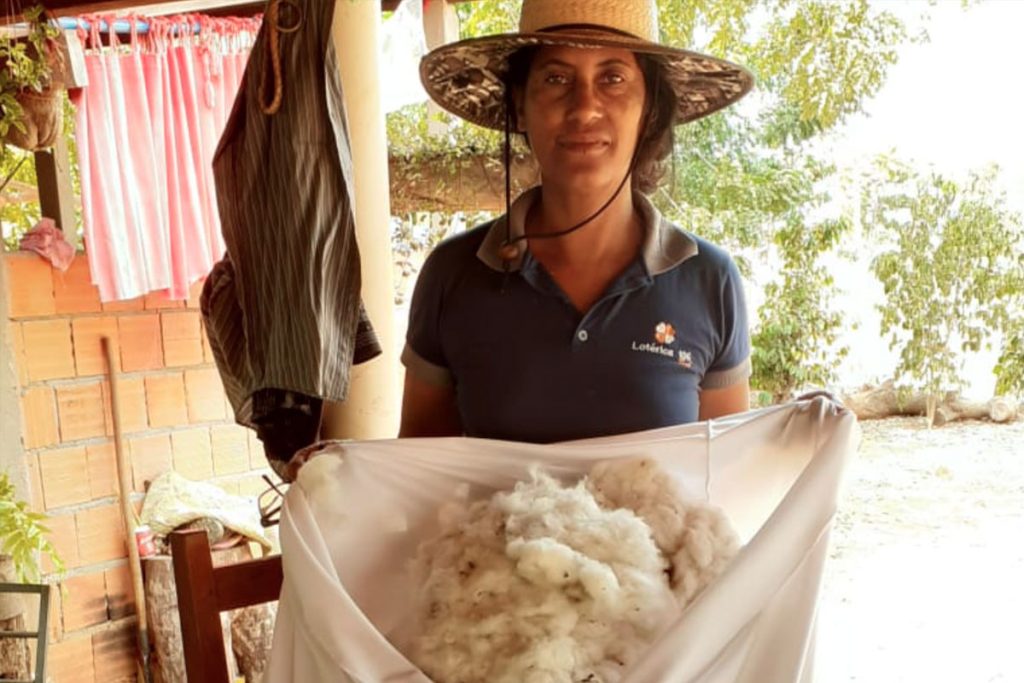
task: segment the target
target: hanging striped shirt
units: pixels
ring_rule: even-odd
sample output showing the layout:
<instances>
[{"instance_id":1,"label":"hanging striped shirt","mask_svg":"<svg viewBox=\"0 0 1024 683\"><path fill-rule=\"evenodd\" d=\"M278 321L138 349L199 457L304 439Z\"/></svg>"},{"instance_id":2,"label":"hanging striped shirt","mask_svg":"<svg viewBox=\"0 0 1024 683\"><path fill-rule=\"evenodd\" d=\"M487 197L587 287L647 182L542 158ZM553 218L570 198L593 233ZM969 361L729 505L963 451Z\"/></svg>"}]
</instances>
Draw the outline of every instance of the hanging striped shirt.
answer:
<instances>
[{"instance_id":1,"label":"hanging striped shirt","mask_svg":"<svg viewBox=\"0 0 1024 683\"><path fill-rule=\"evenodd\" d=\"M351 160L341 86L330 32L334 3L321 0L293 0L280 4L280 17L273 15L272 1L247 65L243 83L214 158L213 167L227 256L215 267L204 287L201 306L215 359L238 423L265 430L274 410L311 411L310 423L318 429L321 398L341 402L346 396L351 365L375 357L381 350L360 301L360 267L354 227ZM284 419L282 429L294 430Z\"/></svg>"}]
</instances>

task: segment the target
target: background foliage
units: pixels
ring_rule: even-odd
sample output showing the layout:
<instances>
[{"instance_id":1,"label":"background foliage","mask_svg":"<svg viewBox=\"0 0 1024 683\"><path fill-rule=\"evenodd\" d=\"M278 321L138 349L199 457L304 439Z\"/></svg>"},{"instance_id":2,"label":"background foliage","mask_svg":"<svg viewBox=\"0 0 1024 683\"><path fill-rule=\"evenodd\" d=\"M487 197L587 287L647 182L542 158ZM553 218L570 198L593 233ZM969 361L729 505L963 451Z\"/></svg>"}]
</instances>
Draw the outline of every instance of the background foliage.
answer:
<instances>
[{"instance_id":1,"label":"background foliage","mask_svg":"<svg viewBox=\"0 0 1024 683\"><path fill-rule=\"evenodd\" d=\"M863 209L869 237L880 244L882 251L873 259L872 270L884 287L886 302L880 307L882 330L901 357L895 373L903 385L925 392L935 402L943 393L963 387L963 354L988 347L1001 336L1006 338L999 374L1003 391L1020 390L1020 321L1024 306L1024 227L1020 216L1006 209L1005 198L994 190L996 168L973 173L960 183L933 172L925 173L883 156L864 183Z\"/></svg>"}]
</instances>

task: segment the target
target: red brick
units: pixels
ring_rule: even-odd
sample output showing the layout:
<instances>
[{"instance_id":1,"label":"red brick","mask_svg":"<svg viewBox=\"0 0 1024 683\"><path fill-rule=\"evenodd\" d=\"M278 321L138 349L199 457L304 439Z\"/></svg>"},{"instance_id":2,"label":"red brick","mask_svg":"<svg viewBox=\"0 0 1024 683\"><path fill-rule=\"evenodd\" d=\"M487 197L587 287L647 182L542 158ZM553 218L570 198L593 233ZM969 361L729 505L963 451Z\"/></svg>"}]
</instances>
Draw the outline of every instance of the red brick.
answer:
<instances>
[{"instance_id":1,"label":"red brick","mask_svg":"<svg viewBox=\"0 0 1024 683\"><path fill-rule=\"evenodd\" d=\"M50 316L56 313L50 265L35 254L0 254L6 264L9 295L9 310L8 315L12 318Z\"/></svg>"},{"instance_id":2,"label":"red brick","mask_svg":"<svg viewBox=\"0 0 1024 683\"><path fill-rule=\"evenodd\" d=\"M43 512L45 509L45 504L41 478L39 470L38 458L35 453L26 453L25 458L26 469L28 477L31 493L28 501L30 509L35 512Z\"/></svg>"},{"instance_id":3,"label":"red brick","mask_svg":"<svg viewBox=\"0 0 1024 683\"><path fill-rule=\"evenodd\" d=\"M176 300L170 299L168 290L162 290L148 293L144 298L144 307L148 310L157 310L173 308L184 308L185 304L184 300Z\"/></svg>"},{"instance_id":4,"label":"red brick","mask_svg":"<svg viewBox=\"0 0 1024 683\"><path fill-rule=\"evenodd\" d=\"M208 427L173 432L171 436L172 441L174 470L186 478L196 481L202 481L212 478L214 473L213 466L211 440Z\"/></svg>"},{"instance_id":5,"label":"red brick","mask_svg":"<svg viewBox=\"0 0 1024 683\"><path fill-rule=\"evenodd\" d=\"M48 509L77 504L90 500L90 493L88 477L83 475L87 470L86 450L83 446L42 451L39 455L40 470L46 507Z\"/></svg>"},{"instance_id":6,"label":"red brick","mask_svg":"<svg viewBox=\"0 0 1024 683\"><path fill-rule=\"evenodd\" d=\"M45 385L27 389L22 396L21 403L23 426L23 442L26 449L33 449L55 445L60 441L57 418L56 404L53 390Z\"/></svg>"},{"instance_id":7,"label":"red brick","mask_svg":"<svg viewBox=\"0 0 1024 683\"><path fill-rule=\"evenodd\" d=\"M113 443L107 443L96 445L86 446L88 480L91 500L117 495L118 491L118 478L115 452Z\"/></svg>"},{"instance_id":8,"label":"red brick","mask_svg":"<svg viewBox=\"0 0 1024 683\"><path fill-rule=\"evenodd\" d=\"M144 299L142 296L129 300L106 302L101 305L104 312L114 312L118 313L137 312L145 310Z\"/></svg>"},{"instance_id":9,"label":"red brick","mask_svg":"<svg viewBox=\"0 0 1024 683\"><path fill-rule=\"evenodd\" d=\"M239 482L239 494L245 497L256 499L269 487L265 481L260 476L254 475L243 478Z\"/></svg>"},{"instance_id":10,"label":"red brick","mask_svg":"<svg viewBox=\"0 0 1024 683\"><path fill-rule=\"evenodd\" d=\"M109 616L111 620L117 620L135 613L134 592L131 575L128 564L107 570L105 576L106 592Z\"/></svg>"},{"instance_id":11,"label":"red brick","mask_svg":"<svg viewBox=\"0 0 1024 683\"><path fill-rule=\"evenodd\" d=\"M122 371L129 372L158 369L163 365L163 351L159 315L154 314L126 316L118 318L119 330L119 339L121 351Z\"/></svg>"},{"instance_id":12,"label":"red brick","mask_svg":"<svg viewBox=\"0 0 1024 683\"><path fill-rule=\"evenodd\" d=\"M254 430L248 430L248 436L249 460L251 470L256 470L268 467L267 459L265 453L262 443Z\"/></svg>"},{"instance_id":13,"label":"red brick","mask_svg":"<svg viewBox=\"0 0 1024 683\"><path fill-rule=\"evenodd\" d=\"M48 630L50 638L50 644L59 641L63 636L63 628L62 619L63 609L61 592L59 586L51 588L49 595L49 599L50 607L49 611Z\"/></svg>"},{"instance_id":14,"label":"red brick","mask_svg":"<svg viewBox=\"0 0 1024 683\"><path fill-rule=\"evenodd\" d=\"M23 323L22 328L24 351L28 380L32 382L75 377L75 366L70 324L67 320L58 320L33 321Z\"/></svg>"},{"instance_id":15,"label":"red brick","mask_svg":"<svg viewBox=\"0 0 1024 683\"><path fill-rule=\"evenodd\" d=\"M120 510L118 504L109 504L80 511L76 515L78 534L79 551L82 564L86 565L124 558L127 554L126 540Z\"/></svg>"},{"instance_id":16,"label":"red brick","mask_svg":"<svg viewBox=\"0 0 1024 683\"><path fill-rule=\"evenodd\" d=\"M24 342L22 328L22 323L12 322L8 322L9 336L11 344L12 361L18 373L18 386L26 386L29 382L28 369L27 362L24 351Z\"/></svg>"},{"instance_id":17,"label":"red brick","mask_svg":"<svg viewBox=\"0 0 1024 683\"><path fill-rule=\"evenodd\" d=\"M201 344L202 342L204 361L207 363L214 363L215 360L212 349L210 345L209 338L204 325L201 328Z\"/></svg>"},{"instance_id":18,"label":"red brick","mask_svg":"<svg viewBox=\"0 0 1024 683\"><path fill-rule=\"evenodd\" d=\"M235 496L240 496L239 482L236 480L219 480L210 482L211 483L221 489L226 493Z\"/></svg>"},{"instance_id":19,"label":"red brick","mask_svg":"<svg viewBox=\"0 0 1024 683\"><path fill-rule=\"evenodd\" d=\"M204 363L201 335L200 315L198 311L182 311L161 313L165 362L166 367L177 367L197 365Z\"/></svg>"},{"instance_id":20,"label":"red brick","mask_svg":"<svg viewBox=\"0 0 1024 683\"><path fill-rule=\"evenodd\" d=\"M170 438L166 434L158 436L138 437L129 440L134 491L145 491L145 482L152 481L161 474L172 470L172 463L173 459Z\"/></svg>"},{"instance_id":21,"label":"red brick","mask_svg":"<svg viewBox=\"0 0 1024 683\"><path fill-rule=\"evenodd\" d=\"M95 683L92 636L87 636L64 640L54 643L50 643L47 647L47 676L54 683Z\"/></svg>"},{"instance_id":22,"label":"red brick","mask_svg":"<svg viewBox=\"0 0 1024 683\"><path fill-rule=\"evenodd\" d=\"M43 523L49 530L47 536L54 548L59 558L64 564L66 569L72 569L82 564L79 552L77 528L77 521L75 515L69 515L49 516ZM48 574L53 572L53 567L48 555L44 553L41 557L43 571Z\"/></svg>"},{"instance_id":23,"label":"red brick","mask_svg":"<svg viewBox=\"0 0 1024 683\"><path fill-rule=\"evenodd\" d=\"M66 579L63 583L65 591L62 601L63 607L63 628L66 633L107 621L107 605L103 571L89 574L85 574Z\"/></svg>"},{"instance_id":24,"label":"red brick","mask_svg":"<svg viewBox=\"0 0 1024 683\"><path fill-rule=\"evenodd\" d=\"M219 373L215 367L185 370L185 382L187 397L187 411L189 421L193 423L215 421L224 421L227 416L225 412L225 396Z\"/></svg>"},{"instance_id":25,"label":"red brick","mask_svg":"<svg viewBox=\"0 0 1024 683\"><path fill-rule=\"evenodd\" d=\"M137 648L135 630L133 625L125 624L112 629L103 631L93 634L92 638L94 663L97 680L112 683L134 683L136 679L136 672L135 653Z\"/></svg>"},{"instance_id":26,"label":"red brick","mask_svg":"<svg viewBox=\"0 0 1024 683\"><path fill-rule=\"evenodd\" d=\"M205 277L192 284L189 289L189 296L186 305L188 308L197 309L199 308L202 291L205 283Z\"/></svg>"},{"instance_id":27,"label":"red brick","mask_svg":"<svg viewBox=\"0 0 1024 683\"><path fill-rule=\"evenodd\" d=\"M146 401L150 426L155 428L180 426L188 423L188 414L185 397L185 386L182 374L173 374L149 376L145 378Z\"/></svg>"},{"instance_id":28,"label":"red brick","mask_svg":"<svg viewBox=\"0 0 1024 683\"><path fill-rule=\"evenodd\" d=\"M110 337L114 350L114 368L120 371L120 364L118 348L118 319L113 316L75 318L72 322L72 335L73 339L76 369L78 376L97 375L102 375L107 372L106 359L100 340L102 336Z\"/></svg>"},{"instance_id":29,"label":"red brick","mask_svg":"<svg viewBox=\"0 0 1024 683\"><path fill-rule=\"evenodd\" d=\"M74 259L67 272L62 272L57 269L51 269L55 306L57 314L82 313L100 312L101 308L98 288L91 281L88 259L83 255L79 255Z\"/></svg>"},{"instance_id":30,"label":"red brick","mask_svg":"<svg viewBox=\"0 0 1024 683\"><path fill-rule=\"evenodd\" d=\"M118 382L119 394L119 406L122 434L128 434L149 429L146 399L145 387L143 378L129 378L121 377ZM107 436L114 436L113 425L111 410L110 389L109 382L103 381L102 387L105 417L105 427Z\"/></svg>"},{"instance_id":31,"label":"red brick","mask_svg":"<svg viewBox=\"0 0 1024 683\"><path fill-rule=\"evenodd\" d=\"M237 425L216 425L211 428L211 436L214 466L214 471L217 476L247 472L249 468L247 429Z\"/></svg>"},{"instance_id":32,"label":"red brick","mask_svg":"<svg viewBox=\"0 0 1024 683\"><path fill-rule=\"evenodd\" d=\"M57 387L56 391L61 440L67 442L83 439L101 437L105 435L104 407L101 385L98 381L89 384Z\"/></svg>"}]
</instances>

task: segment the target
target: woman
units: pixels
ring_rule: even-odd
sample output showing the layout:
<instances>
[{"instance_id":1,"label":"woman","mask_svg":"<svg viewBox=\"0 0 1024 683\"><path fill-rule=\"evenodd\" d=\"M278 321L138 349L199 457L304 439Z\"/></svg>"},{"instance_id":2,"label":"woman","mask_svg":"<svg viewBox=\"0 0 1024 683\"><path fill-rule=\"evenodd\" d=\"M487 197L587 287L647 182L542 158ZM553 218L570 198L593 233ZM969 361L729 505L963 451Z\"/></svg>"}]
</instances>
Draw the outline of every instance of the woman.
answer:
<instances>
[{"instance_id":1,"label":"woman","mask_svg":"<svg viewBox=\"0 0 1024 683\"><path fill-rule=\"evenodd\" d=\"M542 184L519 197L503 217L440 244L425 262L414 293L403 363L407 366L401 432L402 437L456 435L547 442L635 431L711 418L748 409L749 339L741 282L734 263L724 251L664 220L642 192L654 190L661 163L671 151L673 126L708 114L741 98L751 87L751 76L739 66L659 44L654 0L524 0L519 33L464 41L439 48L424 58L420 71L429 94L442 106L469 121L506 131L524 135L540 167Z\"/></svg>"}]
</instances>

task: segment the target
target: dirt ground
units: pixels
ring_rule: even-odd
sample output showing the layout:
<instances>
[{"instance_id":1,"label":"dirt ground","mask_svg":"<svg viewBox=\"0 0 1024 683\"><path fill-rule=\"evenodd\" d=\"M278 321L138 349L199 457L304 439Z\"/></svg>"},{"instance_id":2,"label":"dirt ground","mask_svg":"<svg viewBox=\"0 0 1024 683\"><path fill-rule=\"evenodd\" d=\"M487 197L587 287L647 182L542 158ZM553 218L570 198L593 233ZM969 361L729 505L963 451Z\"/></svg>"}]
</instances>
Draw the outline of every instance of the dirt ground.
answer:
<instances>
[{"instance_id":1,"label":"dirt ground","mask_svg":"<svg viewBox=\"0 0 1024 683\"><path fill-rule=\"evenodd\" d=\"M1024 422L1007 425L972 422L953 423L940 429L926 430L921 418L898 418L862 423L863 441L847 477L845 492L836 523L819 612L817 683L1024 683Z\"/></svg>"}]
</instances>

